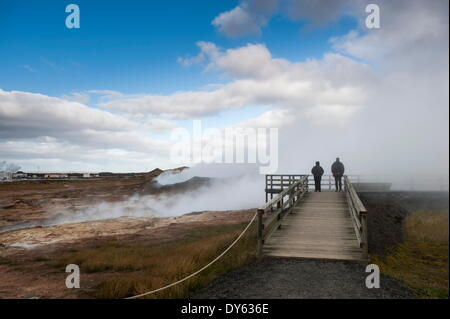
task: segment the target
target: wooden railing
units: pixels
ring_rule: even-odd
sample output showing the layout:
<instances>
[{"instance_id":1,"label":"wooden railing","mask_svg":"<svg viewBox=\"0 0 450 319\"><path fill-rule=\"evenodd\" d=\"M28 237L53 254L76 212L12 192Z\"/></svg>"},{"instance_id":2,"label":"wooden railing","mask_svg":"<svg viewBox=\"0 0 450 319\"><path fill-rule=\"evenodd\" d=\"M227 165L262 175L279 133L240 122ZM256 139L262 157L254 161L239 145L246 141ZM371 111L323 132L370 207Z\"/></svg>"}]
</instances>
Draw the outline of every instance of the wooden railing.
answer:
<instances>
[{"instance_id":1,"label":"wooden railing","mask_svg":"<svg viewBox=\"0 0 450 319\"><path fill-rule=\"evenodd\" d=\"M268 240L275 230L281 226L281 222L284 217L291 212L292 209L298 202L308 191L308 175L304 175L299 178L290 178L291 184L289 185L282 185L285 189L281 190L277 196L273 198L257 210L257 220L258 256L261 256L263 243Z\"/></svg>"},{"instance_id":2,"label":"wooden railing","mask_svg":"<svg viewBox=\"0 0 450 319\"><path fill-rule=\"evenodd\" d=\"M353 186L348 176L344 176L344 184L346 195L351 217L355 228L355 232L360 246L362 248L367 252L368 246L368 240L367 217L367 211L360 199Z\"/></svg>"},{"instance_id":3,"label":"wooden railing","mask_svg":"<svg viewBox=\"0 0 450 319\"><path fill-rule=\"evenodd\" d=\"M335 188L335 180L333 175L323 175L321 181L321 185L322 189L334 190ZM361 179L361 175L347 175L348 179L352 182L357 183L359 183ZM315 184L314 180L314 177L310 175L309 182L309 186L313 189Z\"/></svg>"},{"instance_id":4,"label":"wooden railing","mask_svg":"<svg viewBox=\"0 0 450 319\"><path fill-rule=\"evenodd\" d=\"M301 175L289 175L265 175L265 186L266 198L266 202L267 202L275 197L273 196L280 193L284 190L289 187L296 182L302 180L306 175L305 174Z\"/></svg>"}]
</instances>

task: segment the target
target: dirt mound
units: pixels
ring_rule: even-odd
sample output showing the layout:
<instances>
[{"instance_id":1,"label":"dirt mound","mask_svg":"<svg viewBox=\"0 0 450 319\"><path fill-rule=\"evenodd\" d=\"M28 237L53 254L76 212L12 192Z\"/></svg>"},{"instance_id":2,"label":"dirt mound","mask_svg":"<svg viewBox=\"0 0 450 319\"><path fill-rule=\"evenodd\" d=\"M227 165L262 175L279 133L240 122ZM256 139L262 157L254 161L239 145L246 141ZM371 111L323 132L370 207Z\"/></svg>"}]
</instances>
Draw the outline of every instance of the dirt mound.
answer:
<instances>
[{"instance_id":1,"label":"dirt mound","mask_svg":"<svg viewBox=\"0 0 450 319\"><path fill-rule=\"evenodd\" d=\"M177 183L166 185L162 185L155 181L150 181L144 184L140 193L143 195L150 195L159 194L163 193L173 195L173 194L187 192L195 190L199 188L204 187L210 186L214 179L205 177L194 177L184 182Z\"/></svg>"},{"instance_id":2,"label":"dirt mound","mask_svg":"<svg viewBox=\"0 0 450 319\"><path fill-rule=\"evenodd\" d=\"M156 168L146 174L145 175L144 177L145 181L151 181L163 173L179 173L186 169L190 168L186 166L181 166L183 167L180 167L172 169L163 170L159 168Z\"/></svg>"},{"instance_id":3,"label":"dirt mound","mask_svg":"<svg viewBox=\"0 0 450 319\"><path fill-rule=\"evenodd\" d=\"M153 180L156 177L163 173L164 171L158 168L155 169L151 171L146 174L145 173L144 179L147 181Z\"/></svg>"}]
</instances>

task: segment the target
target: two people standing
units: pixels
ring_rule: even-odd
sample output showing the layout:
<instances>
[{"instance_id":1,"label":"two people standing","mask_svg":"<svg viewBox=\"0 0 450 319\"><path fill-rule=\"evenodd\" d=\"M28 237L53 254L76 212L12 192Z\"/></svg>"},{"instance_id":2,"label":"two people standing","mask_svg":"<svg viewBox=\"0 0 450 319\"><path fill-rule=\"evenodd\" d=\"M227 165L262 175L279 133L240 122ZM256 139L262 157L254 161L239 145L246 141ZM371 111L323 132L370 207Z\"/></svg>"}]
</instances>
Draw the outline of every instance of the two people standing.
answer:
<instances>
[{"instance_id":1,"label":"two people standing","mask_svg":"<svg viewBox=\"0 0 450 319\"><path fill-rule=\"evenodd\" d=\"M342 178L344 174L345 170L345 168L343 164L338 157L336 160L333 164L332 163L331 170L335 180L336 190L337 191L342 191ZM320 162L317 161L315 166L312 168L311 172L314 177L315 185L315 191L317 192L321 192L321 182L322 176L324 173L324 169L320 166Z\"/></svg>"}]
</instances>

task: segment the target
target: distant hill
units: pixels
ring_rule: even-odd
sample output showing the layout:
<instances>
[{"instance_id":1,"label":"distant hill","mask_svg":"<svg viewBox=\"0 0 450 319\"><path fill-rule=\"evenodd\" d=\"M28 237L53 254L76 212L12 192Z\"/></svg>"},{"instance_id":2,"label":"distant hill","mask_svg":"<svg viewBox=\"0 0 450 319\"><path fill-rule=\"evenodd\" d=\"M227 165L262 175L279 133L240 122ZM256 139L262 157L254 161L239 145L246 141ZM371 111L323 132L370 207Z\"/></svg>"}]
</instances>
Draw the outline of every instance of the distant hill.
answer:
<instances>
[{"instance_id":1,"label":"distant hill","mask_svg":"<svg viewBox=\"0 0 450 319\"><path fill-rule=\"evenodd\" d=\"M214 179L205 177L193 177L186 181L178 183L166 185L162 185L155 181L150 181L144 184L141 193L144 194L154 194L167 193L171 194L190 191L197 189L203 186L209 186Z\"/></svg>"},{"instance_id":2,"label":"distant hill","mask_svg":"<svg viewBox=\"0 0 450 319\"><path fill-rule=\"evenodd\" d=\"M147 181L151 181L153 180L161 174L166 172L177 173L189 168L190 167L184 166L180 167L171 169L163 170L159 168L156 168L149 172L145 174L145 180Z\"/></svg>"}]
</instances>

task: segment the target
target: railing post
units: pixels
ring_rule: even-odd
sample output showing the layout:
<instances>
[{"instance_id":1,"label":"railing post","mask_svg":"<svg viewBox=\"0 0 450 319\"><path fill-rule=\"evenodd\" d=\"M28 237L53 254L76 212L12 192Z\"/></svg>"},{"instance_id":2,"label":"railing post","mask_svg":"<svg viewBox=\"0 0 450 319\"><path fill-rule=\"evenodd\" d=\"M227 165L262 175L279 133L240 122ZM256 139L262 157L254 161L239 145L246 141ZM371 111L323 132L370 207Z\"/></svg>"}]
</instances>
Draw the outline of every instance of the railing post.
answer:
<instances>
[{"instance_id":1,"label":"railing post","mask_svg":"<svg viewBox=\"0 0 450 319\"><path fill-rule=\"evenodd\" d=\"M266 175L265 178L265 201L267 204L268 200L268 175Z\"/></svg>"},{"instance_id":2,"label":"railing post","mask_svg":"<svg viewBox=\"0 0 450 319\"><path fill-rule=\"evenodd\" d=\"M359 213L361 224L362 229L361 238L361 243L365 251L369 250L368 249L368 238L367 219L367 212L365 211Z\"/></svg>"},{"instance_id":3,"label":"railing post","mask_svg":"<svg viewBox=\"0 0 450 319\"><path fill-rule=\"evenodd\" d=\"M306 193L310 192L309 191L309 176L308 174L305 180L305 183Z\"/></svg>"},{"instance_id":4,"label":"railing post","mask_svg":"<svg viewBox=\"0 0 450 319\"><path fill-rule=\"evenodd\" d=\"M257 212L257 256L258 258L261 257L262 253L263 241L263 227L264 229L263 220L263 216L264 212L262 209L258 209Z\"/></svg>"},{"instance_id":5,"label":"railing post","mask_svg":"<svg viewBox=\"0 0 450 319\"><path fill-rule=\"evenodd\" d=\"M270 175L270 181L271 189L273 189L273 175ZM270 196L272 200L273 198L273 194L271 191L271 196Z\"/></svg>"}]
</instances>

